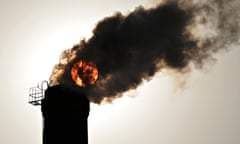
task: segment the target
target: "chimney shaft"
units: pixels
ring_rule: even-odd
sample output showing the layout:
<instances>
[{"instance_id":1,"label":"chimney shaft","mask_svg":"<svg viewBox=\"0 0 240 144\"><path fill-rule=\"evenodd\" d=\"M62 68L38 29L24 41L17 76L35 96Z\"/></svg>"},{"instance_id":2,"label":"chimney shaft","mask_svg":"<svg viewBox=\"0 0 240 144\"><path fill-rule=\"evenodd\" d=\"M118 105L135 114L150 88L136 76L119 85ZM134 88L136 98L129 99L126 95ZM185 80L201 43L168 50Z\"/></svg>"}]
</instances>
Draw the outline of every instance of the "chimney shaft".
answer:
<instances>
[{"instance_id":1,"label":"chimney shaft","mask_svg":"<svg viewBox=\"0 0 240 144\"><path fill-rule=\"evenodd\" d=\"M71 144L75 143L82 144L88 144L88 135L87 120L89 113L90 108L88 100L83 92L75 92L60 85L56 85L58 86L53 86L48 88L45 92L45 97L42 101L41 108L43 116L43 144Z\"/></svg>"}]
</instances>

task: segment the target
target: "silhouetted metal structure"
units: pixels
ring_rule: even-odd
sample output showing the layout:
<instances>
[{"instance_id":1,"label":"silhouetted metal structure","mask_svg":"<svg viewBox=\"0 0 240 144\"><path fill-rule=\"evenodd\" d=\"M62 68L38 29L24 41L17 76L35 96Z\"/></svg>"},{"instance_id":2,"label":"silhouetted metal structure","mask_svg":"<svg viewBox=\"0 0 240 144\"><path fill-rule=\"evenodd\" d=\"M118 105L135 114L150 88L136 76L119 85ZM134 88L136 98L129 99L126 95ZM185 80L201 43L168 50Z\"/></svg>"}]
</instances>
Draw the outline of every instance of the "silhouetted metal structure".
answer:
<instances>
[{"instance_id":1,"label":"silhouetted metal structure","mask_svg":"<svg viewBox=\"0 0 240 144\"><path fill-rule=\"evenodd\" d=\"M38 83L38 86L34 87L31 87L29 90L29 98L28 102L33 105L36 106L41 105L41 102L44 97L44 93L45 91L48 87L48 81L44 80L44 82L43 80L40 87ZM45 84L45 88L44 86Z\"/></svg>"}]
</instances>

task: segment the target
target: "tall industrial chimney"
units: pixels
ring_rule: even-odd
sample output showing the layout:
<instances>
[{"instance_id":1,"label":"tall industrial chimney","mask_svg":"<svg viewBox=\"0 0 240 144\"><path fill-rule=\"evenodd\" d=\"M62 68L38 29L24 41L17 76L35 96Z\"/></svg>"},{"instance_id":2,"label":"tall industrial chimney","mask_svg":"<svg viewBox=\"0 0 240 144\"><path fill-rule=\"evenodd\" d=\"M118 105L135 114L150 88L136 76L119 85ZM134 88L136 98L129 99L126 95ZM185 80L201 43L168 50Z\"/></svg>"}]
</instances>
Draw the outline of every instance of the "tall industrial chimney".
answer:
<instances>
[{"instance_id":1,"label":"tall industrial chimney","mask_svg":"<svg viewBox=\"0 0 240 144\"><path fill-rule=\"evenodd\" d=\"M41 94L36 97L31 99L30 103L34 105L41 105L41 109L43 117L43 144L88 144L88 126L87 121L89 113L90 108L89 101L81 88L77 91L74 91L65 86L61 85L55 85L57 86L48 87L45 91L43 88L39 88L43 95L40 98ZM36 91L30 90L30 97L33 97L37 95ZM37 88L39 87L34 87Z\"/></svg>"}]
</instances>

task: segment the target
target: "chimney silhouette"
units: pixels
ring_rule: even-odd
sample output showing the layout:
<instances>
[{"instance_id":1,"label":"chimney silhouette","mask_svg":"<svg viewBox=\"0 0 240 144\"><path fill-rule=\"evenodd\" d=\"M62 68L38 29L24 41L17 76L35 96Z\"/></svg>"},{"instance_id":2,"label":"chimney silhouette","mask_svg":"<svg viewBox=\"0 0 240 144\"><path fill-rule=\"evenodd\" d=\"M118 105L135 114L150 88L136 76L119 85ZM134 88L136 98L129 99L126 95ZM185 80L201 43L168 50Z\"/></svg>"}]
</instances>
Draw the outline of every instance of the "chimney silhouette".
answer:
<instances>
[{"instance_id":1,"label":"chimney silhouette","mask_svg":"<svg viewBox=\"0 0 240 144\"><path fill-rule=\"evenodd\" d=\"M41 102L41 109L43 117L43 144L88 144L88 123L87 121L89 113L90 108L89 101L84 93L82 89L77 92L62 85L55 85L57 86L48 87L45 92L45 96Z\"/></svg>"}]
</instances>

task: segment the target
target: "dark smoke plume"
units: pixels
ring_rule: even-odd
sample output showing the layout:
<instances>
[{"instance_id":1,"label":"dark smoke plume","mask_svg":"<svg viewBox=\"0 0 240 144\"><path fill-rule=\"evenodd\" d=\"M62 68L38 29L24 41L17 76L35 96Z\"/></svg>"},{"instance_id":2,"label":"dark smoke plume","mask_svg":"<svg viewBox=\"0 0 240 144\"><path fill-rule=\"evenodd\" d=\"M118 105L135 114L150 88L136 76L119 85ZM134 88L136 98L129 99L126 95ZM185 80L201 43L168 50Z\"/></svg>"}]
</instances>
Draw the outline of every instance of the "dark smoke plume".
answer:
<instances>
[{"instance_id":1,"label":"dark smoke plume","mask_svg":"<svg viewBox=\"0 0 240 144\"><path fill-rule=\"evenodd\" d=\"M93 31L93 36L87 40L83 40L72 48L64 51L61 56L60 63L56 65L50 78L50 85L63 84L78 89L74 85L70 75L70 70L74 63L81 59L94 61L99 69L99 78L93 86L86 88L89 98L92 102L99 103L104 100L110 101L121 96L125 92L131 89L135 89L145 80L149 80L158 72L163 68L173 70L184 73L189 68L190 64L200 68L212 58L212 54L235 43L239 43L239 30L240 2L236 0L208 0L204 1L184 0L166 0L155 7L147 9L141 6L138 7L132 12L125 16L119 12L110 17L106 17L97 24Z\"/></svg>"}]
</instances>

